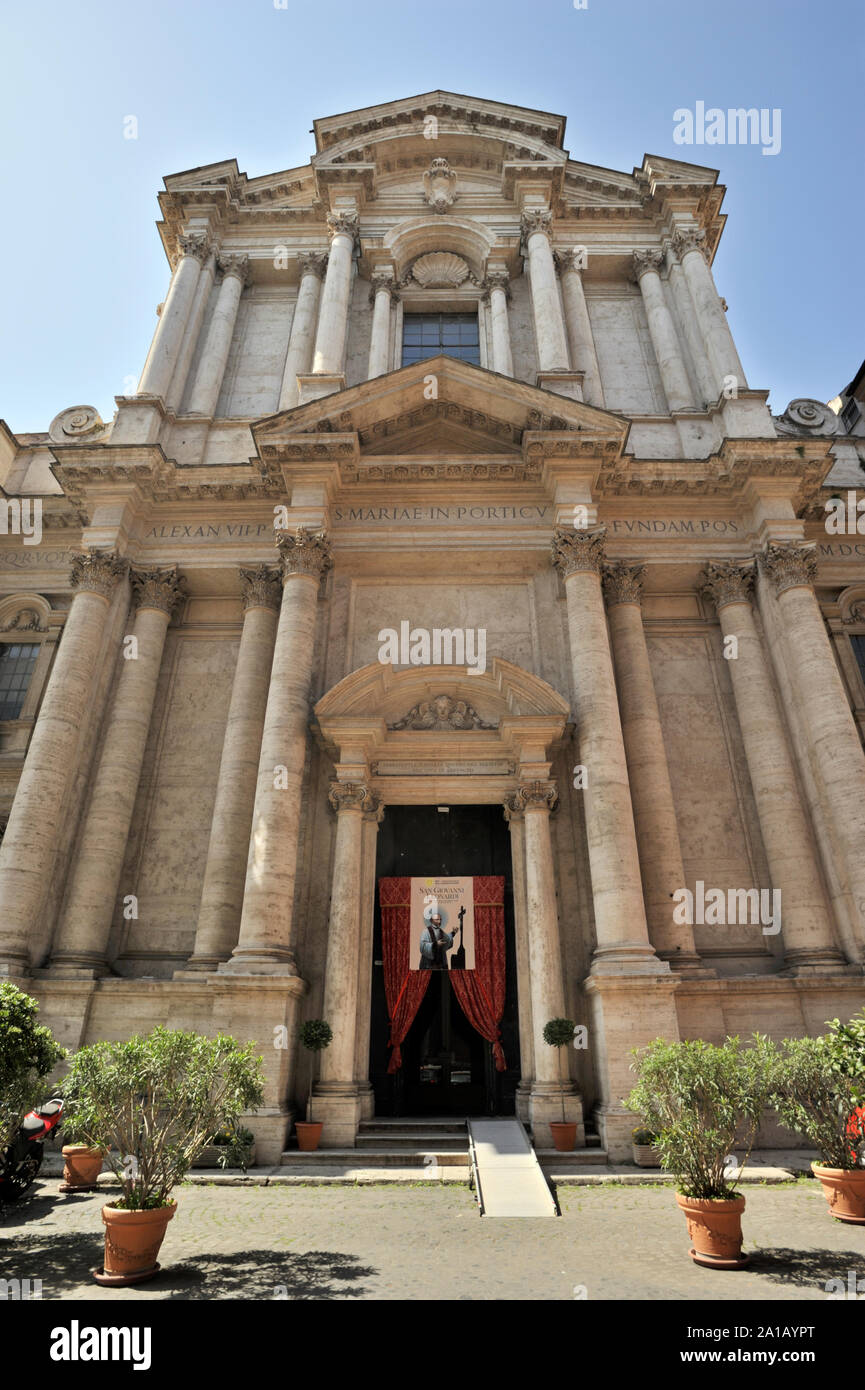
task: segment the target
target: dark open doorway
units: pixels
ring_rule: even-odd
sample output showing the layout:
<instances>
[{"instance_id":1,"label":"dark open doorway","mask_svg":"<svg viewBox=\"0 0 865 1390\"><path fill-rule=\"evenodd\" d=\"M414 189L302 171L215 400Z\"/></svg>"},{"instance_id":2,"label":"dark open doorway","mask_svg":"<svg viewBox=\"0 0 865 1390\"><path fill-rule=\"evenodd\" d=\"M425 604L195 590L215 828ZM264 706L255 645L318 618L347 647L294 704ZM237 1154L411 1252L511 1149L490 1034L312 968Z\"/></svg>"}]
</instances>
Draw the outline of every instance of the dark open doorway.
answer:
<instances>
[{"instance_id":1,"label":"dark open doorway","mask_svg":"<svg viewBox=\"0 0 865 1390\"><path fill-rule=\"evenodd\" d=\"M447 811L434 806L389 806L378 836L376 878L391 876L469 876L493 874L505 877L506 1003L501 1025L502 1043L508 1071L496 1073L489 1044L473 1029L463 1014L447 974L433 973L423 1002L402 1047L403 1066L396 1074L388 1076L388 1026L382 967L381 919L377 892L375 909L370 1048L370 1079L375 1095L376 1115L389 1116L513 1114L520 1069L510 836L500 805L452 805Z\"/></svg>"}]
</instances>

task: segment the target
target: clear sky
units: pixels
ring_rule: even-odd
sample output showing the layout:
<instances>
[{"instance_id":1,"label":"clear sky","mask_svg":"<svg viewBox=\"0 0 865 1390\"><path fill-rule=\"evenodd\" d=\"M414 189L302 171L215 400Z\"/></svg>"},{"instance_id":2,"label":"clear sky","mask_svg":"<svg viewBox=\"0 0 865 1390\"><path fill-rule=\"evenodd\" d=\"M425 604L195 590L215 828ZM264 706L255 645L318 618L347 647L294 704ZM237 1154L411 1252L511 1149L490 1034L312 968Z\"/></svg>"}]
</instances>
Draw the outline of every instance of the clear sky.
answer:
<instances>
[{"instance_id":1,"label":"clear sky","mask_svg":"<svg viewBox=\"0 0 865 1390\"><path fill-rule=\"evenodd\" d=\"M551 111L567 116L566 145L574 159L629 172L650 151L719 168L729 219L713 269L751 386L771 389L770 405L778 413L797 395L828 400L850 380L863 359L863 0L589 0L582 10L571 0L333 0L316 4L285 0L95 0L77 3L6 1L2 26L4 60L0 108L4 215L0 220L3 326L0 342L0 414L15 431L44 430L61 408L94 404L106 420L143 363L170 274L154 224L163 175L231 157L252 177L305 163L313 152L312 119L439 88ZM674 143L674 110L704 107L781 109L781 151L764 156L759 145L684 146ZM137 117L138 139L124 139L124 119Z\"/></svg>"}]
</instances>

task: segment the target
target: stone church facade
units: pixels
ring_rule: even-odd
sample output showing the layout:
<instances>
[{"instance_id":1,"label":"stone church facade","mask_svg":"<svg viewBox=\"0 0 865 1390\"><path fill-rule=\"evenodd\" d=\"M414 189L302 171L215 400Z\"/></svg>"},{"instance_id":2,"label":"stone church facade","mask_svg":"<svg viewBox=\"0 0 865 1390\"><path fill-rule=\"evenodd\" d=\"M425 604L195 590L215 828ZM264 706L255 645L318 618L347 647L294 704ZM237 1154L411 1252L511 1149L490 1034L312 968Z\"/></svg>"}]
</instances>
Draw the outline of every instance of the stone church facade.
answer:
<instances>
[{"instance_id":1,"label":"stone church facade","mask_svg":"<svg viewBox=\"0 0 865 1390\"><path fill-rule=\"evenodd\" d=\"M544 1148L560 1108L560 1056L541 1040L544 1023L562 1015L586 1025L585 1047L567 1048L566 1112L620 1160L630 1152L630 1049L653 1039L815 1033L865 1000L865 536L854 529L865 441L818 401L796 401L778 418L745 376L710 269L725 222L715 170L651 155L629 174L570 159L560 116L436 91L314 122L316 152L307 166L249 179L231 160L167 177L158 228L173 272L142 377L107 424L88 406L60 411L47 434L0 434L0 474L8 517L24 497L42 502L43 538L30 546L8 526L0 537L0 962L41 1003L42 1017L68 1047L166 1024L255 1040L266 1059L266 1107L251 1120L264 1161L279 1157L310 1072L295 1043L299 1020L326 1017L334 1038L316 1066L312 1106L327 1148L353 1146L360 1123L388 1104L375 883L384 872L472 872L473 827L503 848L508 908L510 1093L487 1087L487 1107L516 1109ZM828 532L825 501L852 498L852 531ZM449 814L452 854L422 867ZM382 659L383 632L398 634L400 660Z\"/></svg>"}]
</instances>

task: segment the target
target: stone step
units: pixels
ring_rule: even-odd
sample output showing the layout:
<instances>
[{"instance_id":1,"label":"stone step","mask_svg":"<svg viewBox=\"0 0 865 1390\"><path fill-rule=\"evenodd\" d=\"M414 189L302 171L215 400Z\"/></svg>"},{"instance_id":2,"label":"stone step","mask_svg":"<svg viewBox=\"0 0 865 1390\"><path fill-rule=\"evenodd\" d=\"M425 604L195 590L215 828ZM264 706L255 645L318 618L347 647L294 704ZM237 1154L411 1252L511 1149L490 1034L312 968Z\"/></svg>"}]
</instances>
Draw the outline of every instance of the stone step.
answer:
<instances>
[{"instance_id":1,"label":"stone step","mask_svg":"<svg viewBox=\"0 0 865 1390\"><path fill-rule=\"evenodd\" d=\"M468 1167L467 1147L448 1149L437 1146L433 1148L414 1150L391 1145L387 1146L382 1145L376 1148L332 1149L320 1149L312 1153L290 1150L283 1152L280 1162L282 1166L292 1168L298 1166L342 1166L349 1165L361 1168L409 1167L421 1173L425 1167L431 1168L436 1164L440 1167Z\"/></svg>"},{"instance_id":2,"label":"stone step","mask_svg":"<svg viewBox=\"0 0 865 1390\"><path fill-rule=\"evenodd\" d=\"M458 1151L464 1153L468 1151L468 1135L418 1131L407 1133L396 1131L385 1133L357 1133L356 1142L357 1149L404 1148L427 1151L438 1148L447 1151Z\"/></svg>"},{"instance_id":3,"label":"stone step","mask_svg":"<svg viewBox=\"0 0 865 1390\"><path fill-rule=\"evenodd\" d=\"M562 1152L555 1149L536 1149L536 1157L545 1171L553 1167L557 1171L574 1167L607 1165L609 1161L607 1152L599 1148L584 1149Z\"/></svg>"},{"instance_id":4,"label":"stone step","mask_svg":"<svg viewBox=\"0 0 865 1390\"><path fill-rule=\"evenodd\" d=\"M409 1119L391 1118L383 1118L359 1122L359 1134L375 1134L386 1135L396 1132L402 1133L431 1132L442 1134L467 1135L466 1120L447 1118L430 1117Z\"/></svg>"}]
</instances>

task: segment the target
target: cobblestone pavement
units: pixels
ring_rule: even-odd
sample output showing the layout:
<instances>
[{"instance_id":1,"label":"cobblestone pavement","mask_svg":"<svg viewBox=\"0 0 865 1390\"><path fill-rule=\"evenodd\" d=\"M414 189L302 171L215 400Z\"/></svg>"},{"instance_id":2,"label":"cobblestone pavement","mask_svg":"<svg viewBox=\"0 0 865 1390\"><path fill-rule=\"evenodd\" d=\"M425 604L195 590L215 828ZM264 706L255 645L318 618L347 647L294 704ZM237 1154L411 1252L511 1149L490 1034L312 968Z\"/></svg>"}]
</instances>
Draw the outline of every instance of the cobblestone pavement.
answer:
<instances>
[{"instance_id":1,"label":"cobblestone pavement","mask_svg":"<svg viewBox=\"0 0 865 1390\"><path fill-rule=\"evenodd\" d=\"M865 1284L865 1228L835 1222L815 1181L748 1187L743 1222L750 1268L725 1273L698 1268L689 1258L685 1224L670 1187L591 1186L559 1189L562 1217L554 1220L480 1218L470 1189L461 1186L345 1187L290 1186L252 1187L184 1186L161 1252L162 1272L152 1284L121 1290L100 1290L88 1276L102 1261L101 1194L62 1198L54 1178L43 1181L0 1222L0 1278L42 1278L42 1299L199 1300L227 1299L498 1300L648 1299L653 1300L825 1300L827 1279L847 1281L850 1270Z\"/></svg>"}]
</instances>

